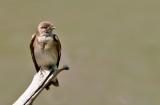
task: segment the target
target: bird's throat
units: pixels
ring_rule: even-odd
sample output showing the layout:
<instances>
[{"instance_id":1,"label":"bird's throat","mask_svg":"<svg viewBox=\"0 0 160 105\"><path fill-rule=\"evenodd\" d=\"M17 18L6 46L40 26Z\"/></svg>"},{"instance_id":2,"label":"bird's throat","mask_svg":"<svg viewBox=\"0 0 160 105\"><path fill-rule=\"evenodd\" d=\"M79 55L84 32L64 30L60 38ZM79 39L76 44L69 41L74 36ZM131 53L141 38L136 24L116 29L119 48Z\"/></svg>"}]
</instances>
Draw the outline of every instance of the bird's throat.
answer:
<instances>
[{"instance_id":1,"label":"bird's throat","mask_svg":"<svg viewBox=\"0 0 160 105\"><path fill-rule=\"evenodd\" d=\"M37 42L39 43L37 43L41 49L46 49L48 45L49 47L51 44L52 42L53 44L53 38L50 36L38 36L37 38Z\"/></svg>"},{"instance_id":2,"label":"bird's throat","mask_svg":"<svg viewBox=\"0 0 160 105\"><path fill-rule=\"evenodd\" d=\"M52 37L48 36L38 36L38 42L41 43L47 43L52 40Z\"/></svg>"}]
</instances>

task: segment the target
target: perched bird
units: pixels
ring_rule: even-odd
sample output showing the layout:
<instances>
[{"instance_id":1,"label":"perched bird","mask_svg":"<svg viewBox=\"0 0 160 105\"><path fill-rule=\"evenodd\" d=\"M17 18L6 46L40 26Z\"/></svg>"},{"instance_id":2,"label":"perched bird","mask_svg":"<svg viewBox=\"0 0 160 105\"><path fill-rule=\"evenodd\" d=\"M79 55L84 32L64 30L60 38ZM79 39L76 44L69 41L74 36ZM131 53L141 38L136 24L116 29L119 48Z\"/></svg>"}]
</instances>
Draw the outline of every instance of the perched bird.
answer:
<instances>
[{"instance_id":1,"label":"perched bird","mask_svg":"<svg viewBox=\"0 0 160 105\"><path fill-rule=\"evenodd\" d=\"M55 27L52 22L48 21L43 21L38 25L37 30L35 34L33 34L30 45L30 49L33 62L37 72L40 70L48 69L49 71L50 69L54 70L54 68L58 68L61 55L61 44L58 37L56 33L55 33L52 31L56 28ZM57 78L53 80L46 86L47 91L52 83L54 86L59 86L59 83Z\"/></svg>"}]
</instances>

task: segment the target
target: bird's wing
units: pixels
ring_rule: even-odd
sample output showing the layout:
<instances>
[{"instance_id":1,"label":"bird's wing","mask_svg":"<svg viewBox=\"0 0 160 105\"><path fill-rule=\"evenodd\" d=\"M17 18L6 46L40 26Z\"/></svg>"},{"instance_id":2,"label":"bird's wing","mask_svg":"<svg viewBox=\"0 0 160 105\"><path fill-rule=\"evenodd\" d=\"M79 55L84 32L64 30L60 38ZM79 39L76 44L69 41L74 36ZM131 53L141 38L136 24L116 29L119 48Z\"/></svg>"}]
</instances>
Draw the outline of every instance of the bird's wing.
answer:
<instances>
[{"instance_id":1,"label":"bird's wing","mask_svg":"<svg viewBox=\"0 0 160 105\"><path fill-rule=\"evenodd\" d=\"M33 62L37 72L41 69L40 68L37 63L35 58L34 51L34 46L33 46L35 38L36 38L36 34L33 34L32 37L30 44L30 49Z\"/></svg>"},{"instance_id":2,"label":"bird's wing","mask_svg":"<svg viewBox=\"0 0 160 105\"><path fill-rule=\"evenodd\" d=\"M57 64L56 63L57 67L58 68L61 56L61 44L59 39L57 35L55 35L53 36L55 41L56 41L56 48L58 53L58 57Z\"/></svg>"}]
</instances>

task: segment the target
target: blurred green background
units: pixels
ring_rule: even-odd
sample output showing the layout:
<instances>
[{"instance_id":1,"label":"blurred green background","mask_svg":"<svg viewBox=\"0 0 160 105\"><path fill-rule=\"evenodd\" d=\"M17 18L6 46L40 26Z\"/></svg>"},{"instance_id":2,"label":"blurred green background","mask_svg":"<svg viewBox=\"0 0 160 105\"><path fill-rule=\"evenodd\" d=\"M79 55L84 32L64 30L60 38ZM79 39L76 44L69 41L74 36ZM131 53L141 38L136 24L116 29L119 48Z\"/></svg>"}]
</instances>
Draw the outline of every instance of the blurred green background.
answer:
<instances>
[{"instance_id":1,"label":"blurred green background","mask_svg":"<svg viewBox=\"0 0 160 105\"><path fill-rule=\"evenodd\" d=\"M45 20L49 20L54 22L62 44L63 50L63 54L61 62L61 65L65 64L69 64L72 70L63 72L58 76L60 83L60 87L58 88L52 86L49 91L44 90L40 96L35 100L34 105L160 105L160 34L160 0L41 0L37 1L29 0L1 0L0 3L0 82L0 105L11 105L24 91L30 83L35 73L35 71L30 54L29 45L32 33L33 35L39 22Z\"/></svg>"}]
</instances>

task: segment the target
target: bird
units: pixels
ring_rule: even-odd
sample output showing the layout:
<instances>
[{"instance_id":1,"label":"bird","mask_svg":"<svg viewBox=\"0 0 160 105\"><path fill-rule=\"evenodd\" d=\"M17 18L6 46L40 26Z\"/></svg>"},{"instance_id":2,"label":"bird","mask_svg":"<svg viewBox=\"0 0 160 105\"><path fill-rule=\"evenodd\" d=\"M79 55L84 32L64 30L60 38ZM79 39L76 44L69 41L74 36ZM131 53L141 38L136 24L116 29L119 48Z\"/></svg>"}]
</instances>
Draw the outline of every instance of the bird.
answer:
<instances>
[{"instance_id":1,"label":"bird","mask_svg":"<svg viewBox=\"0 0 160 105\"><path fill-rule=\"evenodd\" d=\"M41 22L40 22L35 33L32 36L32 38L30 44L30 49L32 58L36 71L39 72L41 70L47 69L48 70L55 70L55 68L58 68L61 56L61 44L57 34L54 32L52 31L55 30L55 27L53 23L49 21L43 21ZM50 81L46 87L44 87L48 90L51 84L57 87L59 86L59 82L56 76L56 79Z\"/></svg>"}]
</instances>

